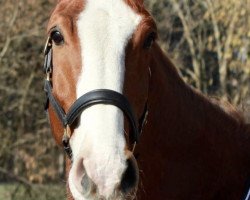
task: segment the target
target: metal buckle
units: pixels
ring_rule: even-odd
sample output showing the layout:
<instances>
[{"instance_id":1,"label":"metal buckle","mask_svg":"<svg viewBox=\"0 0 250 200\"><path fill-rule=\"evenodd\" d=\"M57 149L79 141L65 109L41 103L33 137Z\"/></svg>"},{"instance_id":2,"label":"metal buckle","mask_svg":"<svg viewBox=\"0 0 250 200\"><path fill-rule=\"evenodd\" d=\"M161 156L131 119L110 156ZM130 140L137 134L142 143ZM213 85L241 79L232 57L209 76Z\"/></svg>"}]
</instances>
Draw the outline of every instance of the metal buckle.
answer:
<instances>
[{"instance_id":1,"label":"metal buckle","mask_svg":"<svg viewBox=\"0 0 250 200\"><path fill-rule=\"evenodd\" d=\"M49 81L50 81L50 74L52 73L46 73L46 80Z\"/></svg>"},{"instance_id":2,"label":"metal buckle","mask_svg":"<svg viewBox=\"0 0 250 200\"><path fill-rule=\"evenodd\" d=\"M64 148L68 148L69 146L69 141L71 136L69 132L70 132L70 129L68 124L64 129L64 135L63 133L62 143L64 147Z\"/></svg>"},{"instance_id":3,"label":"metal buckle","mask_svg":"<svg viewBox=\"0 0 250 200\"><path fill-rule=\"evenodd\" d=\"M69 125L67 125L64 129L64 137L70 138L71 136L71 131Z\"/></svg>"},{"instance_id":4,"label":"metal buckle","mask_svg":"<svg viewBox=\"0 0 250 200\"><path fill-rule=\"evenodd\" d=\"M62 143L65 151L71 161L72 161L72 152L69 141L71 136L71 133L69 125L67 125L64 129L64 135L63 133Z\"/></svg>"},{"instance_id":5,"label":"metal buckle","mask_svg":"<svg viewBox=\"0 0 250 200\"><path fill-rule=\"evenodd\" d=\"M47 55L49 49L52 45L50 36L48 36L48 37L45 44L44 51L43 50L44 55Z\"/></svg>"}]
</instances>

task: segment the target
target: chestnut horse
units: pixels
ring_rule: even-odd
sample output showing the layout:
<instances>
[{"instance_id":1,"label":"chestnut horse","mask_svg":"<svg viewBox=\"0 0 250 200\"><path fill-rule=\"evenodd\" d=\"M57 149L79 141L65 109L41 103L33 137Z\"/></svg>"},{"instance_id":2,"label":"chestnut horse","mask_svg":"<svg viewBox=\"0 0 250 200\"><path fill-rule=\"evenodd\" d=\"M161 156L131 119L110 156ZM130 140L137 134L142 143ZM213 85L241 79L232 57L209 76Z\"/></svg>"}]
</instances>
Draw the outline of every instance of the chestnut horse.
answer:
<instances>
[{"instance_id":1,"label":"chestnut horse","mask_svg":"<svg viewBox=\"0 0 250 200\"><path fill-rule=\"evenodd\" d=\"M45 87L48 99L47 106L53 135L57 143L61 145L62 141L66 152L69 156L66 163L67 167L67 176L68 199L83 200L102 199L183 200L238 200L246 198L250 173L250 131L249 127L239 113L231 107L217 103L199 93L186 84L179 75L175 67L156 42L157 34L156 26L152 17L143 6L143 0L59 0L50 18L47 31L49 37L45 52L46 56L45 69L47 76ZM140 127L142 131L139 143L134 150L135 144L138 140L138 134Z\"/></svg>"}]
</instances>

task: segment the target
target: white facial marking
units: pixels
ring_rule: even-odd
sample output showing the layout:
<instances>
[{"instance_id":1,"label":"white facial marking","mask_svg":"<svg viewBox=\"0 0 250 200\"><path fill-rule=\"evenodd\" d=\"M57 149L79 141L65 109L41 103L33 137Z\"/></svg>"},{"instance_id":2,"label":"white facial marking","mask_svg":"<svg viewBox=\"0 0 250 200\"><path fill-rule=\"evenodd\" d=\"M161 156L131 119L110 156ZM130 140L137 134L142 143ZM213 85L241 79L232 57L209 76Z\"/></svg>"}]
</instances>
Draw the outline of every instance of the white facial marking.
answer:
<instances>
[{"instance_id":1,"label":"white facial marking","mask_svg":"<svg viewBox=\"0 0 250 200\"><path fill-rule=\"evenodd\" d=\"M122 93L125 71L125 49L128 41L132 36L142 17L137 14L122 0L87 0L84 9L80 15L77 24L81 47L82 65L82 71L79 75L77 86L77 98L90 91L97 89L110 89ZM96 105L89 108L82 113L80 121L80 125L75 131L70 141L72 146L74 163L70 172L69 181L70 188L73 195L76 200L84 199L74 182L74 177L77 172L74 171L77 160L83 160L84 167L88 175L94 182L97 186L99 194L107 198L113 193L116 186L120 183L122 174L126 168L125 146L124 127L124 120L122 111L116 107L109 105Z\"/></svg>"}]
</instances>

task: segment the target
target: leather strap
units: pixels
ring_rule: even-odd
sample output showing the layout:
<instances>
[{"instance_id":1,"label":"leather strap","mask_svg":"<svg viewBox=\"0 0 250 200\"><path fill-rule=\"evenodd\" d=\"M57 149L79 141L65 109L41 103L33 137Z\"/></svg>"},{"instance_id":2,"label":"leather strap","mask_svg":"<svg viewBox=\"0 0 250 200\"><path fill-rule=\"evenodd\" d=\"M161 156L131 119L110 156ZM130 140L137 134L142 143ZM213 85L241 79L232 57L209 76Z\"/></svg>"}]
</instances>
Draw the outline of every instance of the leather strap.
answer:
<instances>
[{"instance_id":1,"label":"leather strap","mask_svg":"<svg viewBox=\"0 0 250 200\"><path fill-rule=\"evenodd\" d=\"M48 74L52 73L52 48L49 46L47 46L45 53L45 60L43 68L43 72L46 74ZM50 45L49 43L48 45Z\"/></svg>"},{"instance_id":2,"label":"leather strap","mask_svg":"<svg viewBox=\"0 0 250 200\"><path fill-rule=\"evenodd\" d=\"M45 101L47 102L45 106L45 110L47 110L50 102L50 104L51 104L53 108L56 113L58 118L61 122L64 127L66 127L66 122L65 117L66 119L66 114L63 109L60 105L56 99L53 95L52 93L52 89L50 81L46 80L45 79L44 90L45 91L47 100Z\"/></svg>"}]
</instances>

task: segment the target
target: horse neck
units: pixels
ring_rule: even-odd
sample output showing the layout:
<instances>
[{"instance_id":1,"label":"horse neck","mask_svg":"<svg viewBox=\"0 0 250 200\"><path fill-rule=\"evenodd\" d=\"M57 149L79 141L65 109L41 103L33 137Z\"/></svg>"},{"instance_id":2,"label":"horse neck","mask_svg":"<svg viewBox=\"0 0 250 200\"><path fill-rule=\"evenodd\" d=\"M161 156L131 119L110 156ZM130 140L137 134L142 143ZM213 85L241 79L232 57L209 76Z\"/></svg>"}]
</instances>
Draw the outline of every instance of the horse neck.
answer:
<instances>
[{"instance_id":1,"label":"horse neck","mask_svg":"<svg viewBox=\"0 0 250 200\"><path fill-rule=\"evenodd\" d=\"M153 57L150 65L151 67L152 75L150 84L149 101L149 119L153 130L159 133L159 137L167 133L170 135L175 134L177 138L179 133L181 137L189 137L190 140L201 137L201 134L212 138L214 136L215 141L219 132L222 138L226 135L228 138L228 135L237 137L249 137L245 134L239 134L239 132L246 132L246 126L242 120L231 113L225 111L207 98L184 83L184 82L179 75L175 67L172 63L164 54L158 45L155 45L152 51ZM181 135L185 133L185 136Z\"/></svg>"}]
</instances>

